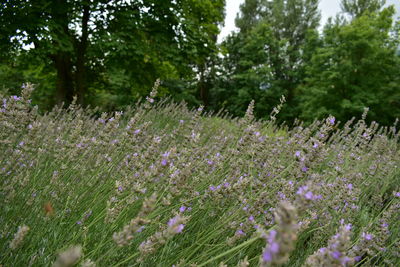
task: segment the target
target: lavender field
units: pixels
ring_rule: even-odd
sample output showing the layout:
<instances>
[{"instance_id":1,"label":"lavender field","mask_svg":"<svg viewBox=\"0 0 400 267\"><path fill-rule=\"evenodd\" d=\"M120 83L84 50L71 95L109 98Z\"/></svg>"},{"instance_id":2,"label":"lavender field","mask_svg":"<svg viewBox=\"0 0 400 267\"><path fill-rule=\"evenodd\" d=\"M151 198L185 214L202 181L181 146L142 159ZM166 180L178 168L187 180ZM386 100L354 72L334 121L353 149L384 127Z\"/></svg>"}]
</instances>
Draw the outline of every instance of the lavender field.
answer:
<instances>
[{"instance_id":1,"label":"lavender field","mask_svg":"<svg viewBox=\"0 0 400 267\"><path fill-rule=\"evenodd\" d=\"M252 102L243 118L233 119L223 114L208 114L200 108L191 111L184 103L172 104L165 100L156 101L157 84L145 102L123 112L95 116L96 110L85 110L73 104L66 109L56 109L44 115L31 105L29 98L33 87L27 84L21 96L1 97L0 124L0 266L262 266L400 266L400 164L399 133L395 126L387 127L366 123L367 110L360 120L339 123L333 116L306 126L299 122L291 129L277 125L275 119L284 104L275 108L268 121L254 120Z\"/></svg>"}]
</instances>

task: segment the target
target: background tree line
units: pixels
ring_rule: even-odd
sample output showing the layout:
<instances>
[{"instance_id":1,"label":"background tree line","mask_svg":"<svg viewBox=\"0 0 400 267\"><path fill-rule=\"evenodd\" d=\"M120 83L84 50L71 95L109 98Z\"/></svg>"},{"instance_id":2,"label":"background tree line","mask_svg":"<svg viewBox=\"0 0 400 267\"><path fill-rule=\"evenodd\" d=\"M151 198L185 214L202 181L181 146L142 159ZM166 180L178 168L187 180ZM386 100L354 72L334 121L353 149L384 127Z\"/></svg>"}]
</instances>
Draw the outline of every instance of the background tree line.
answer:
<instances>
[{"instance_id":1,"label":"background tree line","mask_svg":"<svg viewBox=\"0 0 400 267\"><path fill-rule=\"evenodd\" d=\"M86 0L82 1L60 0L7 0L2 3L0 9L0 91L4 94L17 94L23 82L29 81L38 85L33 99L44 111L57 104L70 102L75 94L82 105L100 106L105 110L119 109L134 103L148 93L157 77L161 79L161 93L179 101L184 100L191 104L204 104L207 108L216 110L223 108L235 115L242 115L251 99L256 99L255 113L259 117L267 117L282 95L286 96L287 102L280 115L281 120L292 121L297 117L308 122L331 114L343 121L362 114L364 107L370 107L369 119L390 125L400 114L400 84L399 23L394 22L395 7L384 7L385 0L341 0L342 13L333 18L319 32L320 16L317 0L245 0L235 21L238 31L230 34L221 44L217 44L217 37L224 20L225 0Z\"/></svg>"}]
</instances>

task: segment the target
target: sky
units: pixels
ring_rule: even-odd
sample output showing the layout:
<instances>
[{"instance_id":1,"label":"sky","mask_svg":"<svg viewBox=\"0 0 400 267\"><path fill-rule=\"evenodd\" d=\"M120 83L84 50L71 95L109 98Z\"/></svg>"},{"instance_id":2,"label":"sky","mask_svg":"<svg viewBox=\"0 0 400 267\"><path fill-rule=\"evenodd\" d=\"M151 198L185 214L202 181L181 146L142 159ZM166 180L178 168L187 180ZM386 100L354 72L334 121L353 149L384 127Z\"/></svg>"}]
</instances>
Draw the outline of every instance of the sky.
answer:
<instances>
[{"instance_id":1,"label":"sky","mask_svg":"<svg viewBox=\"0 0 400 267\"><path fill-rule=\"evenodd\" d=\"M221 42L223 38L227 36L232 31L236 29L234 22L236 15L239 11L239 5L244 3L244 0L226 0L226 12L225 25L222 29L220 34L218 37L218 41ZM340 10L340 0L320 0L319 6L321 13L321 25L324 25L328 18L336 15ZM397 11L398 16L400 13L400 0L388 0L385 2L389 5L394 4Z\"/></svg>"}]
</instances>

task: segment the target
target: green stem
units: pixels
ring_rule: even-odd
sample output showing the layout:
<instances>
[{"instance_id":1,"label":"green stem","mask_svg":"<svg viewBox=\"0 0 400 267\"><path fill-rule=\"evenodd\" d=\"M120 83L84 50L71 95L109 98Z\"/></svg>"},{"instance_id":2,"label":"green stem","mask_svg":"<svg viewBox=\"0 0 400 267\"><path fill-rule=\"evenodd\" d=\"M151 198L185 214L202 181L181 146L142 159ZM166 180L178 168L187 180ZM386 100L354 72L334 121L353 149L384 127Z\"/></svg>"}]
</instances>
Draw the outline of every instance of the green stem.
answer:
<instances>
[{"instance_id":1,"label":"green stem","mask_svg":"<svg viewBox=\"0 0 400 267\"><path fill-rule=\"evenodd\" d=\"M138 251L137 253L135 253L128 257L122 261L118 263L115 265L113 266L115 267L119 266L123 264L137 256L139 253Z\"/></svg>"},{"instance_id":2,"label":"green stem","mask_svg":"<svg viewBox=\"0 0 400 267\"><path fill-rule=\"evenodd\" d=\"M220 258L224 257L224 256L229 254L236 250L237 250L250 244L254 242L259 239L259 237L256 237L252 238L231 249L214 257L203 263L197 266L200 267L204 266L207 264L217 260Z\"/></svg>"}]
</instances>

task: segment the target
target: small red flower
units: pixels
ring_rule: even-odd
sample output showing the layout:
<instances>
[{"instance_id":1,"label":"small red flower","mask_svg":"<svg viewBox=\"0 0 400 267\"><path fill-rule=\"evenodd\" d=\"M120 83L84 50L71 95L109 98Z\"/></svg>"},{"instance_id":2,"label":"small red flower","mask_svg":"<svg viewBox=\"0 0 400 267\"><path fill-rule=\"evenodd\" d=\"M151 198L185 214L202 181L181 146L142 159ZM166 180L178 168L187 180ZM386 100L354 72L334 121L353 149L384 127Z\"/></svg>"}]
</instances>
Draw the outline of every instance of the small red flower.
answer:
<instances>
[{"instance_id":1,"label":"small red flower","mask_svg":"<svg viewBox=\"0 0 400 267\"><path fill-rule=\"evenodd\" d=\"M46 202L48 203L45 203L44 208L45 214L48 216L50 216L54 214L54 209L51 203L50 202Z\"/></svg>"}]
</instances>

